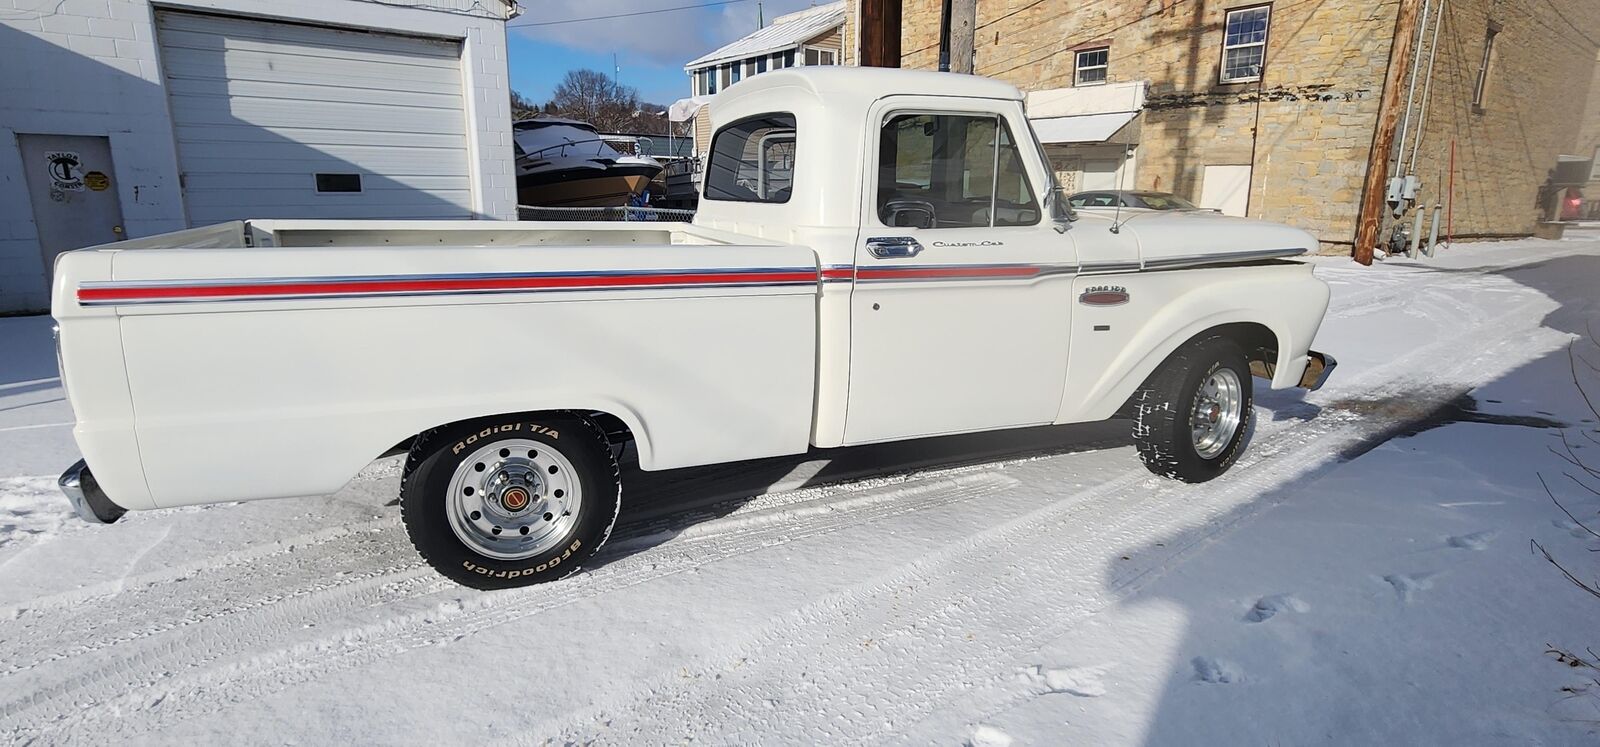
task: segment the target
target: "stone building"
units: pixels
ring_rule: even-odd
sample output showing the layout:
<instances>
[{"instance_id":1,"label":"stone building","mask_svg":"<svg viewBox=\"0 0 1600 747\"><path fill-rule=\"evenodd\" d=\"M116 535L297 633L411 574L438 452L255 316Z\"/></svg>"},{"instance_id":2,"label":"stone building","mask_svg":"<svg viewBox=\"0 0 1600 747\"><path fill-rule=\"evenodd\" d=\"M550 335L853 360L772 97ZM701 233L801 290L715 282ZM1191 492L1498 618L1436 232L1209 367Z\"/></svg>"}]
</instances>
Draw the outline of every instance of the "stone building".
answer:
<instances>
[{"instance_id":1,"label":"stone building","mask_svg":"<svg viewBox=\"0 0 1600 747\"><path fill-rule=\"evenodd\" d=\"M840 64L842 32L845 21L845 2L840 0L774 18L770 24L691 61L683 67L690 78L691 103L697 107L694 117L694 154L703 153L709 146L711 131L708 106L715 94L742 80L768 71L789 67Z\"/></svg>"},{"instance_id":2,"label":"stone building","mask_svg":"<svg viewBox=\"0 0 1600 747\"><path fill-rule=\"evenodd\" d=\"M1401 0L1280 0L1273 2L1198 0L1075 2L1067 0L978 0L974 72L1006 80L1029 92L1028 108L1062 182L1076 188L1107 186L1171 191L1213 208L1295 224L1317 234L1327 252L1348 252L1352 246ZM1392 63L1421 70L1405 138L1406 158L1420 181L1419 204L1445 203L1456 237L1527 236L1539 218L1538 193L1558 157L1578 150L1584 109L1600 46L1600 3L1593 0L1446 0L1440 24L1430 15L1421 57ZM927 69L937 67L941 0L904 0L901 13L901 65ZM845 63L859 59L860 0L846 0ZM1435 25L1439 29L1431 86L1425 81Z\"/></svg>"}]
</instances>

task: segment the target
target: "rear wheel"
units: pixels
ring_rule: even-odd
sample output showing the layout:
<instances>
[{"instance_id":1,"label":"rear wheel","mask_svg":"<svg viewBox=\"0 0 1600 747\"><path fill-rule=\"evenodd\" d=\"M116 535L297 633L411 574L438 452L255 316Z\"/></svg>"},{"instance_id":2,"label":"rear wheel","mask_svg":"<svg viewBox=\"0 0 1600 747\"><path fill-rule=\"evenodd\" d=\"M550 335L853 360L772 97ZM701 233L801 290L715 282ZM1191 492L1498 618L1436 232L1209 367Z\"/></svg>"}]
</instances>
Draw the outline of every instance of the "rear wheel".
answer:
<instances>
[{"instance_id":1,"label":"rear wheel","mask_svg":"<svg viewBox=\"0 0 1600 747\"><path fill-rule=\"evenodd\" d=\"M572 573L606 541L620 509L620 483L617 465L601 431L588 420L569 416L507 416L448 426L424 435L413 445L401 491L402 518L412 542L424 559L442 574L462 584L479 589L508 588L558 579Z\"/></svg>"},{"instance_id":2,"label":"rear wheel","mask_svg":"<svg viewBox=\"0 0 1600 747\"><path fill-rule=\"evenodd\" d=\"M1228 337L1216 336L1196 340L1173 354L1134 396L1135 414L1134 438L1143 463L1157 475L1198 484L1224 473L1238 458L1253 423L1253 395L1248 362L1241 348Z\"/></svg>"}]
</instances>

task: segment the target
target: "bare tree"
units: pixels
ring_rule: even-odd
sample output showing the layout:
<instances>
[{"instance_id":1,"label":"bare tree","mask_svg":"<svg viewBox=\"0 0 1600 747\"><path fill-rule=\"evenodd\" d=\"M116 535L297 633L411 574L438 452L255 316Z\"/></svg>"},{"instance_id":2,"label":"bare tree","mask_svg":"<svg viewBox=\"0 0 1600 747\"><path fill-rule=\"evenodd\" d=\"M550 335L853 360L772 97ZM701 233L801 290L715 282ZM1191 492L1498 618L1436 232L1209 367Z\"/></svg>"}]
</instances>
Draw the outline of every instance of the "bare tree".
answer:
<instances>
[{"instance_id":1,"label":"bare tree","mask_svg":"<svg viewBox=\"0 0 1600 747\"><path fill-rule=\"evenodd\" d=\"M510 110L513 121L534 115L540 111L540 106L514 90L510 92Z\"/></svg>"},{"instance_id":2,"label":"bare tree","mask_svg":"<svg viewBox=\"0 0 1600 747\"><path fill-rule=\"evenodd\" d=\"M630 86L623 86L599 71L582 69L568 71L562 81L555 88L550 103L557 114L590 123L603 132L629 131L636 128L643 113L637 90Z\"/></svg>"}]
</instances>

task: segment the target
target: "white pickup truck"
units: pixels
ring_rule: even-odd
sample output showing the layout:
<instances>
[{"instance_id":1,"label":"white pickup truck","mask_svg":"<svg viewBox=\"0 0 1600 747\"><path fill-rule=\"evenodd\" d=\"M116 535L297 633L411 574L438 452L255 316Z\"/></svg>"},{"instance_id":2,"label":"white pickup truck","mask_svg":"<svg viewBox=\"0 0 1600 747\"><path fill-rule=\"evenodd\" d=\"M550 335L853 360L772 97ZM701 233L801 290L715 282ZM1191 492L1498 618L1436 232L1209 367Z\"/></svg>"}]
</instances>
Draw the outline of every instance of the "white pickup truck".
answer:
<instances>
[{"instance_id":1,"label":"white pickup truck","mask_svg":"<svg viewBox=\"0 0 1600 747\"><path fill-rule=\"evenodd\" d=\"M1326 311L1330 291L1297 256L1314 250L1314 237L1287 226L1202 212L1074 215L1062 199L1014 87L981 77L875 69L809 68L761 74L718 95L699 211L693 224L253 221L213 226L71 252L57 262L53 300L63 377L84 459L62 476L62 487L85 520L112 522L126 510L334 493L380 454L408 451L400 498L404 523L417 549L439 572L468 586L499 589L566 576L604 543L621 508L619 445L632 442L641 469L657 470L936 435L1130 417L1141 458L1156 473L1195 483L1220 475L1236 460L1252 424L1252 374L1279 388L1320 386L1334 361L1308 349Z\"/></svg>"}]
</instances>

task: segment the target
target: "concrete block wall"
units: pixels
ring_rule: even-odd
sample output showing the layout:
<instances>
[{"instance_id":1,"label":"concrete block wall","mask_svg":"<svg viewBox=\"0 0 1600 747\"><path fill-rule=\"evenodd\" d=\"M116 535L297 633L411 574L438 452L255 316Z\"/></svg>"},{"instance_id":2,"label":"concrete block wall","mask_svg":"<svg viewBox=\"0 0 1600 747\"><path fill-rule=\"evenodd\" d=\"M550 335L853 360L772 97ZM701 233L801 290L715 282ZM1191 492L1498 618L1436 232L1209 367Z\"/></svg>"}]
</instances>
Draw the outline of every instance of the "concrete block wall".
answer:
<instances>
[{"instance_id":1,"label":"concrete block wall","mask_svg":"<svg viewBox=\"0 0 1600 747\"><path fill-rule=\"evenodd\" d=\"M125 229L130 239L187 227L179 181L174 135L163 86L155 35L154 10L147 0L0 0L0 107L0 313L45 310L49 302L46 273L22 169L17 133L108 136ZM475 209L483 218L514 219L516 214L503 5L476 3L480 16L407 7L408 0L388 4L358 0L174 0L161 7L463 39L463 74L468 91L469 146L477 155L474 164Z\"/></svg>"}]
</instances>

